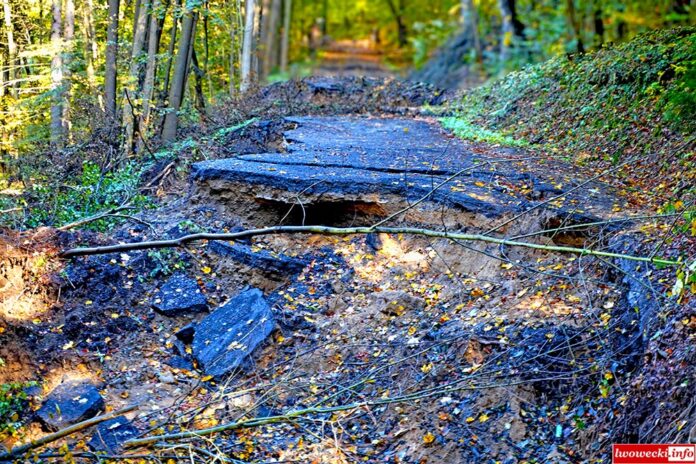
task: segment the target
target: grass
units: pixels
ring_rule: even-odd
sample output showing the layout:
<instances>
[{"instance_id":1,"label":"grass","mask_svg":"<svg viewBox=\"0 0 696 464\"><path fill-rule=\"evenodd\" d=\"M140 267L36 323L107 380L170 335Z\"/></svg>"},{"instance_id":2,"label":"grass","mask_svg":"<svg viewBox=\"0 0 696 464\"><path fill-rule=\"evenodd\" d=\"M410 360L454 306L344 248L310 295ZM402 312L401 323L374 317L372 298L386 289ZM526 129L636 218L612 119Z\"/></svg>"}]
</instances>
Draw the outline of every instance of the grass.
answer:
<instances>
[{"instance_id":1,"label":"grass","mask_svg":"<svg viewBox=\"0 0 696 464\"><path fill-rule=\"evenodd\" d=\"M440 119L442 126L451 131L460 138L477 142L484 142L508 146L519 147L524 147L529 146L527 141L502 134L499 132L491 130L472 124L463 118L457 117L445 117Z\"/></svg>"},{"instance_id":2,"label":"grass","mask_svg":"<svg viewBox=\"0 0 696 464\"><path fill-rule=\"evenodd\" d=\"M649 32L621 45L604 48L584 55L560 56L538 65L530 66L468 92L448 109L456 116L443 120L443 126L452 128L458 135L471 139L505 144L526 143L589 168L605 168L633 156L646 158L630 172L626 172L627 187L664 196L696 193L693 188L684 190L683 185L696 185L696 164L693 141L689 139L696 130L696 27Z\"/></svg>"}]
</instances>

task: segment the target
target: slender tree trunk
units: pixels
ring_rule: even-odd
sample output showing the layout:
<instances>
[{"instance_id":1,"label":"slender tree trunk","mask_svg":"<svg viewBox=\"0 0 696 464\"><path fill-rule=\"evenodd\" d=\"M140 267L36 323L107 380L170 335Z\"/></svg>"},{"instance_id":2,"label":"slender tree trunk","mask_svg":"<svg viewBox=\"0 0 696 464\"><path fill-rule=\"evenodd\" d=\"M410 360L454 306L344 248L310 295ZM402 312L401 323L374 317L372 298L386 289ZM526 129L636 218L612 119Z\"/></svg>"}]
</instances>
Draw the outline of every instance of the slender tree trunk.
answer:
<instances>
[{"instance_id":1,"label":"slender tree trunk","mask_svg":"<svg viewBox=\"0 0 696 464\"><path fill-rule=\"evenodd\" d=\"M601 5L600 0L594 0L593 16L594 36L594 46L597 47L601 46L604 42L605 27L604 27L602 6Z\"/></svg>"},{"instance_id":2,"label":"slender tree trunk","mask_svg":"<svg viewBox=\"0 0 696 464\"><path fill-rule=\"evenodd\" d=\"M518 18L516 10L515 0L499 0L498 3L501 15L502 23L501 34L500 57L501 62L505 64L509 59L510 50L516 38L524 39L524 26Z\"/></svg>"},{"instance_id":3,"label":"slender tree trunk","mask_svg":"<svg viewBox=\"0 0 696 464\"><path fill-rule=\"evenodd\" d=\"M576 48L577 52L582 54L585 50L582 38L582 33L580 25L575 7L575 0L566 0L566 11L568 22L572 37L576 40Z\"/></svg>"},{"instance_id":4,"label":"slender tree trunk","mask_svg":"<svg viewBox=\"0 0 696 464\"><path fill-rule=\"evenodd\" d=\"M167 57L167 62L165 68L164 79L164 83L161 89L161 103L164 103L168 94L170 89L171 71L176 44L178 21L176 12L180 4L180 0L175 0L174 7L173 9L175 14L172 15L173 22L170 30L170 34Z\"/></svg>"},{"instance_id":5,"label":"slender tree trunk","mask_svg":"<svg viewBox=\"0 0 696 464\"><path fill-rule=\"evenodd\" d=\"M108 7L107 41L105 63L105 107L107 116L114 121L116 117L116 98L117 76L118 37L118 27L120 0L109 0Z\"/></svg>"},{"instance_id":6,"label":"slender tree trunk","mask_svg":"<svg viewBox=\"0 0 696 464\"><path fill-rule=\"evenodd\" d=\"M95 33L93 14L94 5L93 4L93 0L83 0L81 12L83 33L85 45L85 52L86 70L88 83L91 88L96 88L96 79L95 68L98 61L98 50Z\"/></svg>"},{"instance_id":7,"label":"slender tree trunk","mask_svg":"<svg viewBox=\"0 0 696 464\"><path fill-rule=\"evenodd\" d=\"M195 78L195 82L194 86L195 92L195 106L203 119L206 119L206 102L202 83L205 76L205 70L200 66L195 49L195 41L191 40L191 46L192 68Z\"/></svg>"},{"instance_id":8,"label":"slender tree trunk","mask_svg":"<svg viewBox=\"0 0 696 464\"><path fill-rule=\"evenodd\" d=\"M53 145L60 148L63 141L63 88L62 35L62 0L52 0L52 12L51 43L53 51L53 57L51 63L51 91L53 100L50 113L51 117L51 141Z\"/></svg>"},{"instance_id":9,"label":"slender tree trunk","mask_svg":"<svg viewBox=\"0 0 696 464\"><path fill-rule=\"evenodd\" d=\"M149 121L152 102L154 91L154 84L157 67L157 55L159 48L159 39L160 35L158 31L159 25L159 18L160 0L153 0L152 9L150 16L150 28L147 53L147 61L142 96L143 106L140 127L141 132L146 132L149 126Z\"/></svg>"},{"instance_id":10,"label":"slender tree trunk","mask_svg":"<svg viewBox=\"0 0 696 464\"><path fill-rule=\"evenodd\" d=\"M280 14L281 4L281 0L271 0L267 14L268 19L266 24L266 28L264 32L264 48L262 72L263 72L262 78L263 82L273 70L277 63L277 55L276 40L278 29L278 21Z\"/></svg>"},{"instance_id":11,"label":"slender tree trunk","mask_svg":"<svg viewBox=\"0 0 696 464\"><path fill-rule=\"evenodd\" d=\"M165 142L172 142L176 137L178 125L178 112L181 106L184 95L189 66L189 56L191 53L191 46L193 39L196 20L196 14L188 10L183 17L182 26L182 33L177 54L174 72L171 86L169 94L169 107L164 122L162 133L162 140Z\"/></svg>"},{"instance_id":12,"label":"slender tree trunk","mask_svg":"<svg viewBox=\"0 0 696 464\"><path fill-rule=\"evenodd\" d=\"M252 74L251 70L252 62L252 52L254 40L254 28L256 11L255 0L246 0L245 9L245 24L243 38L241 70L241 82L240 89L242 93L247 92L251 86L252 80Z\"/></svg>"},{"instance_id":13,"label":"slender tree trunk","mask_svg":"<svg viewBox=\"0 0 696 464\"><path fill-rule=\"evenodd\" d=\"M139 6L135 26L128 81L126 85L123 107L123 117L125 152L128 155L132 154L135 130L135 110L134 105L139 93L139 82L140 72L142 68L141 63L141 56L144 46L147 27L147 23L149 4L148 0L142 0Z\"/></svg>"},{"instance_id":14,"label":"slender tree trunk","mask_svg":"<svg viewBox=\"0 0 696 464\"><path fill-rule=\"evenodd\" d=\"M404 47L407 43L407 29L403 18L404 4L404 0L400 0L398 7L395 3L396 0L387 0L387 3L392 14L394 20L397 26L397 40L399 47Z\"/></svg>"},{"instance_id":15,"label":"slender tree trunk","mask_svg":"<svg viewBox=\"0 0 696 464\"><path fill-rule=\"evenodd\" d=\"M289 44L290 32L292 9L292 0L284 0L284 4L283 25L281 45L280 66L282 72L285 73L288 71L289 55Z\"/></svg>"},{"instance_id":16,"label":"slender tree trunk","mask_svg":"<svg viewBox=\"0 0 696 464\"><path fill-rule=\"evenodd\" d=\"M461 14L464 31L473 44L477 63L481 64L483 60L482 52L482 48L478 26L478 12L473 0L461 0Z\"/></svg>"},{"instance_id":17,"label":"slender tree trunk","mask_svg":"<svg viewBox=\"0 0 696 464\"><path fill-rule=\"evenodd\" d=\"M75 9L74 0L65 0L64 27L63 35L64 39L64 51L63 66L64 70L63 81L63 96L64 100L63 105L63 125L69 141L72 142L71 110L72 84L72 65L74 50L75 22Z\"/></svg>"},{"instance_id":18,"label":"slender tree trunk","mask_svg":"<svg viewBox=\"0 0 696 464\"><path fill-rule=\"evenodd\" d=\"M8 52L7 57L7 66L9 70L9 84L10 92L15 99L17 96L17 47L14 38L14 28L12 20L12 15L10 1L8 0L3 0L4 19L4 23L6 31L7 41L7 48Z\"/></svg>"}]
</instances>

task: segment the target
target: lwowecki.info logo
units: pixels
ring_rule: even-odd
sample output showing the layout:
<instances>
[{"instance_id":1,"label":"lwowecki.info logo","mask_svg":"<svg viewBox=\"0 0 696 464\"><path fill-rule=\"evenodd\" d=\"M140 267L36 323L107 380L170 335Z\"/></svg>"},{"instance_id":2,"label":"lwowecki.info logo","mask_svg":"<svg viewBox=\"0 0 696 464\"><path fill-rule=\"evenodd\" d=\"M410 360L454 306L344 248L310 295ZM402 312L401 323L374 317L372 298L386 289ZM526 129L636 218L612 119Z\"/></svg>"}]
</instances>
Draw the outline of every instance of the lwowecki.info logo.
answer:
<instances>
[{"instance_id":1,"label":"lwowecki.info logo","mask_svg":"<svg viewBox=\"0 0 696 464\"><path fill-rule=\"evenodd\" d=\"M696 464L696 445L684 444L614 444L612 447L612 464Z\"/></svg>"}]
</instances>

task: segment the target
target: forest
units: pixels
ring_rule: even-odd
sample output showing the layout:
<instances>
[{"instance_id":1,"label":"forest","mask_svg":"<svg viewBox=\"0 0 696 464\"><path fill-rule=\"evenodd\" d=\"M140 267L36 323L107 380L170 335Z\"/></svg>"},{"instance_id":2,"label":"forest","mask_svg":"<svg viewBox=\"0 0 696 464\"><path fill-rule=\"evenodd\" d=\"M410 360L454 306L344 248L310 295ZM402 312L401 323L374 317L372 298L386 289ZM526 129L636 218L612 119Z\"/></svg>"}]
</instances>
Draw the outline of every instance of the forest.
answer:
<instances>
[{"instance_id":1,"label":"forest","mask_svg":"<svg viewBox=\"0 0 696 464\"><path fill-rule=\"evenodd\" d=\"M269 463L626 463L629 450L667 453L676 444L696 457L696 349L696 2L686 0L1 0L0 63L0 462Z\"/></svg>"}]
</instances>

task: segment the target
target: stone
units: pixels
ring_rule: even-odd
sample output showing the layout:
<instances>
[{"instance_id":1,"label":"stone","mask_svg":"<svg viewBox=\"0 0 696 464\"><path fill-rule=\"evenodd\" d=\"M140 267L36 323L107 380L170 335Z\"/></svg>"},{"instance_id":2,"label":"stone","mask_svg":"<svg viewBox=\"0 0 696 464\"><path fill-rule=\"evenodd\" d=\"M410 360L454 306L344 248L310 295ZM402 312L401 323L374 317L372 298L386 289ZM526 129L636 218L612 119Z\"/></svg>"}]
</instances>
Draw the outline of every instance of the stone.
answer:
<instances>
[{"instance_id":1,"label":"stone","mask_svg":"<svg viewBox=\"0 0 696 464\"><path fill-rule=\"evenodd\" d=\"M183 274L175 274L170 277L162 286L152 302L153 309L167 316L178 316L186 313L197 312L205 312L208 308L208 304L206 298L201 292L195 280Z\"/></svg>"},{"instance_id":2,"label":"stone","mask_svg":"<svg viewBox=\"0 0 696 464\"><path fill-rule=\"evenodd\" d=\"M273 253L267 250L263 250L254 251L250 246L238 243L230 243L217 241L213 241L209 245L210 250L220 255L231 258L240 263L266 272L284 275L298 274L307 266L308 261L298 258L293 257L280 253Z\"/></svg>"},{"instance_id":3,"label":"stone","mask_svg":"<svg viewBox=\"0 0 696 464\"><path fill-rule=\"evenodd\" d=\"M275 327L275 321L271 309L260 290L253 288L241 293L219 308L201 320L197 325L192 344L193 355L201 369L208 375L218 378L238 368L267 337L271 334Z\"/></svg>"},{"instance_id":4,"label":"stone","mask_svg":"<svg viewBox=\"0 0 696 464\"><path fill-rule=\"evenodd\" d=\"M175 335L177 339L186 344L190 344L192 342L195 331L195 324L187 324L187 325L178 330L174 335Z\"/></svg>"},{"instance_id":5,"label":"stone","mask_svg":"<svg viewBox=\"0 0 696 464\"><path fill-rule=\"evenodd\" d=\"M96 429L91 439L87 444L92 451L105 452L108 454L119 454L123 449L123 442L138 437L139 431L127 419L121 416L104 422L97 425Z\"/></svg>"},{"instance_id":6,"label":"stone","mask_svg":"<svg viewBox=\"0 0 696 464\"><path fill-rule=\"evenodd\" d=\"M373 303L378 310L383 313L392 316L398 316L405 312L421 310L425 308L425 302L422 298L416 297L402 291L389 290L372 294Z\"/></svg>"},{"instance_id":7,"label":"stone","mask_svg":"<svg viewBox=\"0 0 696 464\"><path fill-rule=\"evenodd\" d=\"M37 413L39 420L48 431L54 432L66 427L91 418L103 411L105 406L104 401L96 387L89 383L71 382L66 382L55 388L48 396Z\"/></svg>"}]
</instances>

